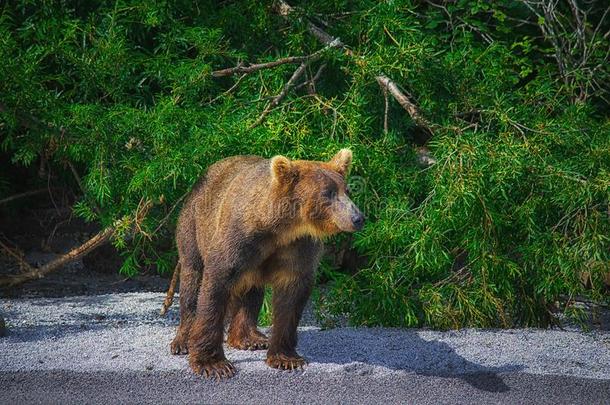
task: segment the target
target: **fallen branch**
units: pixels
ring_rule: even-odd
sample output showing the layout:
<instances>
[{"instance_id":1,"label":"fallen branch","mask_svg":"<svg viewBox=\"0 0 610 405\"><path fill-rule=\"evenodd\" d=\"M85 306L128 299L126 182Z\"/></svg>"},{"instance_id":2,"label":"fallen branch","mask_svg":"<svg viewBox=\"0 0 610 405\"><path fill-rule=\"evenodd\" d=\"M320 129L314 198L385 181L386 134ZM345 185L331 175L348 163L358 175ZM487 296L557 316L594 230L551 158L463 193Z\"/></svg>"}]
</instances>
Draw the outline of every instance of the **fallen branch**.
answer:
<instances>
[{"instance_id":1,"label":"fallen branch","mask_svg":"<svg viewBox=\"0 0 610 405\"><path fill-rule=\"evenodd\" d=\"M381 74L376 77L377 82L393 96L412 118L415 123L427 133L429 139L433 134L430 123L423 117L418 108L399 88L393 81L384 74ZM327 33L322 29L311 22L307 20L307 27L309 32L321 42L327 45L335 44L333 46L344 50L345 54L353 57L355 54L339 39ZM283 0L279 0L276 6L276 10L282 17L287 17L296 10Z\"/></svg>"},{"instance_id":2,"label":"fallen branch","mask_svg":"<svg viewBox=\"0 0 610 405\"><path fill-rule=\"evenodd\" d=\"M407 112L416 124L417 125L427 131L432 135L431 125L421 114L418 107L405 95L391 79L384 75L380 75L376 77L376 79L380 86L385 90L389 91L389 92Z\"/></svg>"},{"instance_id":3,"label":"fallen branch","mask_svg":"<svg viewBox=\"0 0 610 405\"><path fill-rule=\"evenodd\" d=\"M293 64L309 62L316 60L320 57L322 53L332 47L338 47L343 45L329 40L326 47L308 55L288 57L269 62L244 66L242 63L235 67L218 70L212 72L212 77L221 77L230 76L237 73L240 74L247 74L255 72L259 70L271 68L286 64Z\"/></svg>"},{"instance_id":4,"label":"fallen branch","mask_svg":"<svg viewBox=\"0 0 610 405\"><path fill-rule=\"evenodd\" d=\"M160 315L163 316L167 313L167 310L172 306L176 286L179 279L180 271L181 267L178 261L174 270L173 274L164 302L160 311Z\"/></svg>"},{"instance_id":5,"label":"fallen branch","mask_svg":"<svg viewBox=\"0 0 610 405\"><path fill-rule=\"evenodd\" d=\"M294 64L301 63L309 58L313 55L307 55L305 56L298 56L282 58L271 62L250 65L246 66L242 64L238 64L236 67L228 68L223 69L211 72L213 77L223 77L230 76L234 74L247 74L255 72L259 70L271 68L286 64Z\"/></svg>"},{"instance_id":6,"label":"fallen branch","mask_svg":"<svg viewBox=\"0 0 610 405\"><path fill-rule=\"evenodd\" d=\"M306 69L309 64L319 59L322 54L330 48L343 47L343 45L338 39L324 42L327 46L309 55L282 58L275 61L245 66L241 64L235 67L220 70L212 72L212 77L221 77L230 76L237 73L242 74L238 82L246 75L253 72L264 69L273 68L281 65L295 63L301 63L285 85L280 93L272 99L255 122L248 129L252 129L261 124L272 109L278 105L295 86L297 80L304 74ZM324 68L321 67L315 77L304 83L313 83ZM230 90L237 86L236 84Z\"/></svg>"},{"instance_id":7,"label":"fallen branch","mask_svg":"<svg viewBox=\"0 0 610 405\"><path fill-rule=\"evenodd\" d=\"M116 221L114 225L108 227L99 232L83 244L77 247L46 264L36 269L24 261L23 262L27 270L25 273L0 277L0 288L4 288L20 284L29 281L41 278L71 262L79 259L97 248L102 246L109 242L116 232L120 232L125 225L129 224L132 234L138 232L150 238L144 231L140 225L153 205L151 201L142 198L137 208L133 218L126 218Z\"/></svg>"},{"instance_id":8,"label":"fallen branch","mask_svg":"<svg viewBox=\"0 0 610 405\"><path fill-rule=\"evenodd\" d=\"M342 49L347 55L352 56L354 55L352 51L346 47L346 45L338 38L332 36L311 22L307 20L307 27L309 32L318 39L322 43L327 45L334 44L334 47ZM276 4L276 11L282 16L286 18L295 11L294 8L284 1L280 0Z\"/></svg>"},{"instance_id":9,"label":"fallen branch","mask_svg":"<svg viewBox=\"0 0 610 405\"><path fill-rule=\"evenodd\" d=\"M86 242L76 248L39 268L35 268L24 262L28 272L20 274L7 276L0 278L0 287L11 287L29 281L42 278L46 275L60 268L65 265L82 257L91 251L103 245L108 242L115 232L115 227L108 227L101 231Z\"/></svg>"}]
</instances>

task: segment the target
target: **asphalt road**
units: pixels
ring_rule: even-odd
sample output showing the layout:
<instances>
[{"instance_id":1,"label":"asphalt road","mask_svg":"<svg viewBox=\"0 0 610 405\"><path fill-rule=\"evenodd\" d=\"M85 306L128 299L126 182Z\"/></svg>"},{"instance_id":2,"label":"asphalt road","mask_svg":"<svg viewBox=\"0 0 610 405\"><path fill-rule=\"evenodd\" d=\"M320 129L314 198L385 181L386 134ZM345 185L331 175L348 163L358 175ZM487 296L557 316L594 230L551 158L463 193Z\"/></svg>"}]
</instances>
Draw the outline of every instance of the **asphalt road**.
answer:
<instances>
[{"instance_id":1,"label":"asphalt road","mask_svg":"<svg viewBox=\"0 0 610 405\"><path fill-rule=\"evenodd\" d=\"M227 357L233 361L238 371L236 376L228 381L214 382L194 376L188 369L186 357L169 355L169 346L177 321L176 307L172 308L167 318L158 318L157 311L164 296L157 293L131 293L66 298L0 299L0 311L7 320L10 335L0 339L0 404L31 403L278 403L510 403L610 403L610 333L530 329L501 331L495 330L467 330L447 332L382 328L344 328L320 330L309 317L300 329L299 351L311 362L304 371L290 373L270 369L263 362L264 352L227 350Z\"/></svg>"}]
</instances>

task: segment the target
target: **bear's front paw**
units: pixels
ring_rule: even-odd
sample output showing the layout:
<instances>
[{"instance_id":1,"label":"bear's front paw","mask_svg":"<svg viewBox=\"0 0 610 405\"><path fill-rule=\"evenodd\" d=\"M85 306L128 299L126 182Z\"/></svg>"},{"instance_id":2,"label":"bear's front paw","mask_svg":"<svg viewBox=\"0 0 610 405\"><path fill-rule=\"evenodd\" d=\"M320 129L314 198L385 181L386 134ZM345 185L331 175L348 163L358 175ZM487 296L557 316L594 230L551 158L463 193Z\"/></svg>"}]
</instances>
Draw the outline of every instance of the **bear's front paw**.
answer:
<instances>
[{"instance_id":1,"label":"bear's front paw","mask_svg":"<svg viewBox=\"0 0 610 405\"><path fill-rule=\"evenodd\" d=\"M268 355L266 361L267 365L273 368L292 371L293 370L302 369L307 364L306 360L302 357L297 355L274 354L272 355Z\"/></svg>"},{"instance_id":2,"label":"bear's front paw","mask_svg":"<svg viewBox=\"0 0 610 405\"><path fill-rule=\"evenodd\" d=\"M227 359L215 360L203 360L191 357L189 360L190 367L196 375L201 375L207 378L214 378L218 380L225 378L229 378L235 375L236 371L235 367Z\"/></svg>"},{"instance_id":3,"label":"bear's front paw","mask_svg":"<svg viewBox=\"0 0 610 405\"><path fill-rule=\"evenodd\" d=\"M177 335L173 340L170 345L171 354L176 355L183 355L188 354L187 340L182 337L181 335Z\"/></svg>"}]
</instances>

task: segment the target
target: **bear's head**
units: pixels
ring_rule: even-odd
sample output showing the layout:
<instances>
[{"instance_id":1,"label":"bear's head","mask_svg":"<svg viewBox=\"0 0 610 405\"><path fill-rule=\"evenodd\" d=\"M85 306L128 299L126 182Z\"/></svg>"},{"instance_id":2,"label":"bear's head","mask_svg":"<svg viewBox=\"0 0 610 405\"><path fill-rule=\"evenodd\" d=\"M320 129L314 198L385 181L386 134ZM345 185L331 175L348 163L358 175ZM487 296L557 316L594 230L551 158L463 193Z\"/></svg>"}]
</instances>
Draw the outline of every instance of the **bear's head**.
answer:
<instances>
[{"instance_id":1,"label":"bear's head","mask_svg":"<svg viewBox=\"0 0 610 405\"><path fill-rule=\"evenodd\" d=\"M341 232L353 232L361 229L364 224L364 216L350 198L346 182L346 177L352 161L352 152L348 149L341 149L330 161L326 162L299 160L291 160L283 156L276 156L271 159L272 186L278 194L285 197L284 201L290 201L290 226L291 239L305 235L321 238Z\"/></svg>"}]
</instances>

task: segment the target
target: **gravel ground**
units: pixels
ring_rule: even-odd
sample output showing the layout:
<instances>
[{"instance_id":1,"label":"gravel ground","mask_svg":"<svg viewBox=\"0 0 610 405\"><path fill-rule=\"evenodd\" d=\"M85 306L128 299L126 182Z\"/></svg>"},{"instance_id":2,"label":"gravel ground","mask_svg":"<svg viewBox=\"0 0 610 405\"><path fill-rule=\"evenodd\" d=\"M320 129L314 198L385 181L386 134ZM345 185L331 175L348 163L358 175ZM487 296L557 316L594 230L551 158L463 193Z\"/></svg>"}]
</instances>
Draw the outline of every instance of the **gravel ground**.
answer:
<instances>
[{"instance_id":1,"label":"gravel ground","mask_svg":"<svg viewBox=\"0 0 610 405\"><path fill-rule=\"evenodd\" d=\"M472 330L441 332L426 330L380 328L342 328L321 330L309 316L299 329L299 351L311 362L303 372L289 373L269 369L264 363L265 353L226 349L227 356L236 366L239 374L228 382L212 383L193 376L188 369L186 357L169 355L169 345L178 322L177 306L172 307L164 319L157 315L164 296L160 293L125 293L61 298L0 299L0 312L6 320L9 334L0 339L0 386L8 388L0 391L0 403L25 402L176 402L263 402L267 401L308 402L400 402L407 400L418 402L595 402L610 403L610 333L602 331L584 333L577 330Z\"/></svg>"}]
</instances>

